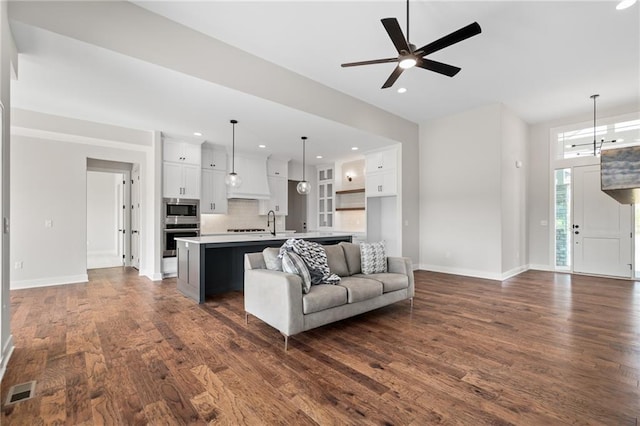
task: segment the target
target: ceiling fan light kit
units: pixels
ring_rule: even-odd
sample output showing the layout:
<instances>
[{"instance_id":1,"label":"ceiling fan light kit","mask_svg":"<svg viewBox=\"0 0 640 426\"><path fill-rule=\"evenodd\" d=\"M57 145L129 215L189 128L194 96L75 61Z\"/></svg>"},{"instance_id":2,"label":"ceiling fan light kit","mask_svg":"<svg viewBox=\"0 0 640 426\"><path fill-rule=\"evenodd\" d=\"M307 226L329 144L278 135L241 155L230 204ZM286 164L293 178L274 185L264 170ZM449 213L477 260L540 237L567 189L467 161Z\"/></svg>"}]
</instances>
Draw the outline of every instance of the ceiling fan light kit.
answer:
<instances>
[{"instance_id":1,"label":"ceiling fan light kit","mask_svg":"<svg viewBox=\"0 0 640 426\"><path fill-rule=\"evenodd\" d=\"M451 77L455 76L462 68L424 58L428 55L469 38L481 33L481 27L476 21L435 41L418 48L409 42L409 0L407 0L407 33L405 37L396 18L388 18L380 19L398 53L397 57L356 62L344 63L340 66L345 67L397 62L396 67L383 85L382 89L392 87L404 70L415 66Z\"/></svg>"}]
</instances>

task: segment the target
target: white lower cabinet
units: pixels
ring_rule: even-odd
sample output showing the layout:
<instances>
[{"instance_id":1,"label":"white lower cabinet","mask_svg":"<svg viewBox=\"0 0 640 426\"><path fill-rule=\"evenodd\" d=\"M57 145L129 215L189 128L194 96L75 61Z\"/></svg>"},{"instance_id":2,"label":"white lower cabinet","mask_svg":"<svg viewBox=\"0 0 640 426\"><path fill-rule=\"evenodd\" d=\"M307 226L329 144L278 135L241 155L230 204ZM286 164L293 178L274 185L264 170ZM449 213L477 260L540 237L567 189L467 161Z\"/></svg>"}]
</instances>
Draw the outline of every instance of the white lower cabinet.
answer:
<instances>
[{"instance_id":1,"label":"white lower cabinet","mask_svg":"<svg viewBox=\"0 0 640 426\"><path fill-rule=\"evenodd\" d=\"M368 174L366 177L365 188L366 197L371 197L392 196L397 195L397 175L395 170L389 170L391 171L372 174Z\"/></svg>"},{"instance_id":2,"label":"white lower cabinet","mask_svg":"<svg viewBox=\"0 0 640 426\"><path fill-rule=\"evenodd\" d=\"M179 198L200 199L200 167L195 165L181 164L166 162L163 165L163 196L166 198Z\"/></svg>"},{"instance_id":3,"label":"white lower cabinet","mask_svg":"<svg viewBox=\"0 0 640 426\"><path fill-rule=\"evenodd\" d=\"M259 203L259 214L266 215L270 209L274 211L277 216L286 216L288 213L288 182L287 178L268 176L268 183L271 196L269 200L261 200Z\"/></svg>"},{"instance_id":4,"label":"white lower cabinet","mask_svg":"<svg viewBox=\"0 0 640 426\"><path fill-rule=\"evenodd\" d=\"M200 206L201 213L206 214L226 214L228 209L227 190L225 182L225 178L226 172L224 171L206 169L202 169L202 192Z\"/></svg>"}]
</instances>

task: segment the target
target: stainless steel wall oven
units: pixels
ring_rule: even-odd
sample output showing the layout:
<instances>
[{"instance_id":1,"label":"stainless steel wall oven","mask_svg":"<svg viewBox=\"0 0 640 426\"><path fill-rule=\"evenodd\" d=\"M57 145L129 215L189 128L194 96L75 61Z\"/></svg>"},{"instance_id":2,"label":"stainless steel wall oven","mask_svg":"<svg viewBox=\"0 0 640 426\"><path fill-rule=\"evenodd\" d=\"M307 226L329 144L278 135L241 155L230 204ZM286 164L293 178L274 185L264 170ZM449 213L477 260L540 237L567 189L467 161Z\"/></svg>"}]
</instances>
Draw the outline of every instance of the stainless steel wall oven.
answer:
<instances>
[{"instance_id":1,"label":"stainless steel wall oven","mask_svg":"<svg viewBox=\"0 0 640 426\"><path fill-rule=\"evenodd\" d=\"M196 237L200 235L199 200L171 199L164 199L163 204L163 211L164 215L163 222L163 257L176 257L176 243L175 238L186 237Z\"/></svg>"}]
</instances>

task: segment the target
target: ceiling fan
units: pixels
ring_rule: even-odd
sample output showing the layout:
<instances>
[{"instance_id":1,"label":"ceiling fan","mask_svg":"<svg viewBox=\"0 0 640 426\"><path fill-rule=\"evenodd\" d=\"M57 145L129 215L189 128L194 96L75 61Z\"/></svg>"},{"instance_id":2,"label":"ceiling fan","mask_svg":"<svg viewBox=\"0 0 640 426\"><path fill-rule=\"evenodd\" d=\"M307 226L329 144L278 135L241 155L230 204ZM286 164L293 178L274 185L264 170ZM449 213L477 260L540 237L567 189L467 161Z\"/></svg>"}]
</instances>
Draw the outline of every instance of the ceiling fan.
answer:
<instances>
[{"instance_id":1,"label":"ceiling fan","mask_svg":"<svg viewBox=\"0 0 640 426\"><path fill-rule=\"evenodd\" d=\"M407 37L405 38L396 18L387 18L381 19L382 23L398 52L398 56L394 58L389 58L356 62L342 64L341 67L348 67L375 64L397 62L397 66L383 85L382 89L391 87L399 77L405 69L411 68L415 66L442 74L451 77L455 76L461 69L461 68L428 59L425 56L481 33L481 27L476 21L437 40L418 48L409 42L409 0L407 0Z\"/></svg>"}]
</instances>

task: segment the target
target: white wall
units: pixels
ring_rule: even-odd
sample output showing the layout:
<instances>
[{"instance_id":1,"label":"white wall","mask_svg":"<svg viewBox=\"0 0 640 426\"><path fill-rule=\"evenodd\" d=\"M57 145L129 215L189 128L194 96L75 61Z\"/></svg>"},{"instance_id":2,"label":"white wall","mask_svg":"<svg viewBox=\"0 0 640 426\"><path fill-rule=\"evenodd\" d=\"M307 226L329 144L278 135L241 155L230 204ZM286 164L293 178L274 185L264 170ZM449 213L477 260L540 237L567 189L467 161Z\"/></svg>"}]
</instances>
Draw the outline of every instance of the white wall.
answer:
<instances>
[{"instance_id":1,"label":"white wall","mask_svg":"<svg viewBox=\"0 0 640 426\"><path fill-rule=\"evenodd\" d=\"M501 105L494 104L424 123L420 127L420 264L423 269L482 277L498 277L501 273L501 149Z\"/></svg>"},{"instance_id":2,"label":"white wall","mask_svg":"<svg viewBox=\"0 0 640 426\"><path fill-rule=\"evenodd\" d=\"M528 263L527 248L527 213L526 204L527 196L528 140L528 127L526 123L509 110L503 106L501 112L502 141L501 146L501 164L502 202L501 212L502 224L502 261L501 272L504 277L516 274L526 269Z\"/></svg>"},{"instance_id":3,"label":"white wall","mask_svg":"<svg viewBox=\"0 0 640 426\"><path fill-rule=\"evenodd\" d=\"M11 265L18 261L22 262L22 269L12 269L11 288L86 281L87 227L87 196L86 192L87 168L87 158L140 164L141 174L141 257L140 273L154 279L161 279L160 252L160 208L161 198L158 170L153 166L159 153L151 132L137 132L138 144L74 135L72 131L62 127L58 132L46 131L45 123L56 117L22 110L14 110L11 161L12 165L11 210L16 220L13 224L13 237L11 243ZM77 120L62 119L66 126L72 127ZM49 228L44 225L50 219L53 226ZM113 136L119 134L118 128L114 128Z\"/></svg>"},{"instance_id":4,"label":"white wall","mask_svg":"<svg viewBox=\"0 0 640 426\"><path fill-rule=\"evenodd\" d=\"M7 9L8 2L4 1L0 3L0 99L4 107L2 114L2 122L0 148L0 189L1 209L0 222L5 219L10 223L10 137L9 126L11 114L10 107L10 80L12 64L17 66L17 54L10 30ZM0 255L1 260L0 267L1 284L0 289L0 381L3 376L14 346L10 326L10 268L9 264L10 242L10 233L0 230ZM4 224L0 224L0 229L4 228Z\"/></svg>"},{"instance_id":5,"label":"white wall","mask_svg":"<svg viewBox=\"0 0 640 426\"><path fill-rule=\"evenodd\" d=\"M527 200L528 222L528 255L530 267L534 269L549 270L554 269L554 263L552 239L554 222L551 211L552 193L551 183L550 148L550 129L578 123L593 121L593 112L585 112L584 114L561 118L551 121L540 123L530 126L528 137L529 141L527 170L528 176L528 195ZM608 109L598 110L598 119L640 111L640 106L636 104L630 104Z\"/></svg>"},{"instance_id":6,"label":"white wall","mask_svg":"<svg viewBox=\"0 0 640 426\"><path fill-rule=\"evenodd\" d=\"M87 255L118 255L118 207L123 201L119 199L118 186L122 185L123 176L113 173L87 171Z\"/></svg>"}]
</instances>

